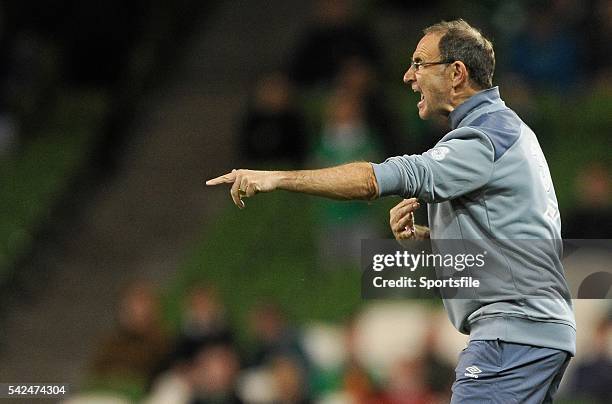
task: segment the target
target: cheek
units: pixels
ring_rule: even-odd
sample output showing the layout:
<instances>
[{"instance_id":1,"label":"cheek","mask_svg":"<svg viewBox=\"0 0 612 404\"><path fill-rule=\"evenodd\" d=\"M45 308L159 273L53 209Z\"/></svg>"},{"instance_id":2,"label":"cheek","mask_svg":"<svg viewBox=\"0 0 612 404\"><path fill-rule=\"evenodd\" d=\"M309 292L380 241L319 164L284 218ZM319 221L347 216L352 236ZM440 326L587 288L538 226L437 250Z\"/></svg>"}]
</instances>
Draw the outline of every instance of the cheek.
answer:
<instances>
[{"instance_id":1,"label":"cheek","mask_svg":"<svg viewBox=\"0 0 612 404\"><path fill-rule=\"evenodd\" d=\"M432 94L437 92L437 84L435 79L431 77L426 76L422 76L418 82L418 84L421 90L424 94L426 97L428 94Z\"/></svg>"},{"instance_id":2,"label":"cheek","mask_svg":"<svg viewBox=\"0 0 612 404\"><path fill-rule=\"evenodd\" d=\"M443 84L445 84L438 81L433 81L429 83L427 94L432 101L439 101L445 98L445 96L446 92Z\"/></svg>"}]
</instances>

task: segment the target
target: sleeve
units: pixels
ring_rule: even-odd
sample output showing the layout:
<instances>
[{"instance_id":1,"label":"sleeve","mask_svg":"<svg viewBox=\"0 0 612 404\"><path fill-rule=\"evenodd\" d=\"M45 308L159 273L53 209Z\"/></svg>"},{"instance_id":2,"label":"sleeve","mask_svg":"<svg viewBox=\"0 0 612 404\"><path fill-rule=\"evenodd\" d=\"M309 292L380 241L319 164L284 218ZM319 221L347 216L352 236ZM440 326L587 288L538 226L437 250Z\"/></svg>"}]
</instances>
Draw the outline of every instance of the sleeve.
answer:
<instances>
[{"instance_id":1,"label":"sleeve","mask_svg":"<svg viewBox=\"0 0 612 404\"><path fill-rule=\"evenodd\" d=\"M481 187L488 182L493 170L494 160L494 148L488 137L483 133L472 128L464 127L451 132L444 137L435 147L420 155L408 155L392 157L380 164L372 164L379 188L380 196L398 195L404 197L416 197L428 203L440 202L461 196Z\"/></svg>"}]
</instances>

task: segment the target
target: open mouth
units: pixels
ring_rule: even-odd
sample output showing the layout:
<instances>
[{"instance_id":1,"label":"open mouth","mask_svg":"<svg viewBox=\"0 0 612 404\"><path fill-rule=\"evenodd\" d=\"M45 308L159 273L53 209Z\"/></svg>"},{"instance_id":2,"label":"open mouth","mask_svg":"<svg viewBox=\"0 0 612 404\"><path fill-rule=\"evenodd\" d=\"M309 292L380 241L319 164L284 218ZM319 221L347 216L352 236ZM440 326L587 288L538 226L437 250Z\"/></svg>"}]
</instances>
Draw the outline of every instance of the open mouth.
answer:
<instances>
[{"instance_id":1,"label":"open mouth","mask_svg":"<svg viewBox=\"0 0 612 404\"><path fill-rule=\"evenodd\" d=\"M421 109L424 106L425 102L424 103L425 98L423 94L421 92L420 96L421 94L420 100L417 105L417 108Z\"/></svg>"},{"instance_id":2,"label":"open mouth","mask_svg":"<svg viewBox=\"0 0 612 404\"><path fill-rule=\"evenodd\" d=\"M421 90L416 84L417 83L413 83L412 90L416 93L420 93L420 99L418 103L417 102L417 107L419 110L424 107L425 103L425 97Z\"/></svg>"}]
</instances>

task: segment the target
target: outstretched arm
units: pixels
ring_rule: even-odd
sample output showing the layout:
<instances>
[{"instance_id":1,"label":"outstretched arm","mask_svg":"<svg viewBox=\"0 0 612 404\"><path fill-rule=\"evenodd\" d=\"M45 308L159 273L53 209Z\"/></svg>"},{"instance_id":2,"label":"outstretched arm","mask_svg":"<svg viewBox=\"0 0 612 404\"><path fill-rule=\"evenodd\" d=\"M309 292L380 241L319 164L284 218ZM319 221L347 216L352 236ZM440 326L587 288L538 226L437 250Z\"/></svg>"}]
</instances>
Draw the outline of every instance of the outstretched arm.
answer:
<instances>
[{"instance_id":1,"label":"outstretched arm","mask_svg":"<svg viewBox=\"0 0 612 404\"><path fill-rule=\"evenodd\" d=\"M284 171L270 171L236 170L213 179L206 181L206 185L211 186L225 183L232 184L230 191L231 196L235 204L240 208L244 208L243 197L251 197L260 192L270 192L279 189L342 200L371 200L377 198L379 194L377 181L371 164L366 162L357 162L329 168L314 170Z\"/></svg>"}]
</instances>

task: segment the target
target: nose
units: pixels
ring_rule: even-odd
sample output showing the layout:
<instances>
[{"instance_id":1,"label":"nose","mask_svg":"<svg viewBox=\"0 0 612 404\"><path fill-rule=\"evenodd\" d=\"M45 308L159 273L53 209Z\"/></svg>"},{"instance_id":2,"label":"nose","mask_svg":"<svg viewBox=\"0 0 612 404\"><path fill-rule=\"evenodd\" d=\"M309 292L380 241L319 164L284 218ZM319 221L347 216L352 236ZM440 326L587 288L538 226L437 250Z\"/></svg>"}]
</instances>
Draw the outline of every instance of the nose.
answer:
<instances>
[{"instance_id":1,"label":"nose","mask_svg":"<svg viewBox=\"0 0 612 404\"><path fill-rule=\"evenodd\" d=\"M403 77L403 82L406 84L411 84L414 80L415 82L415 77L414 70L411 65L405 73Z\"/></svg>"}]
</instances>

